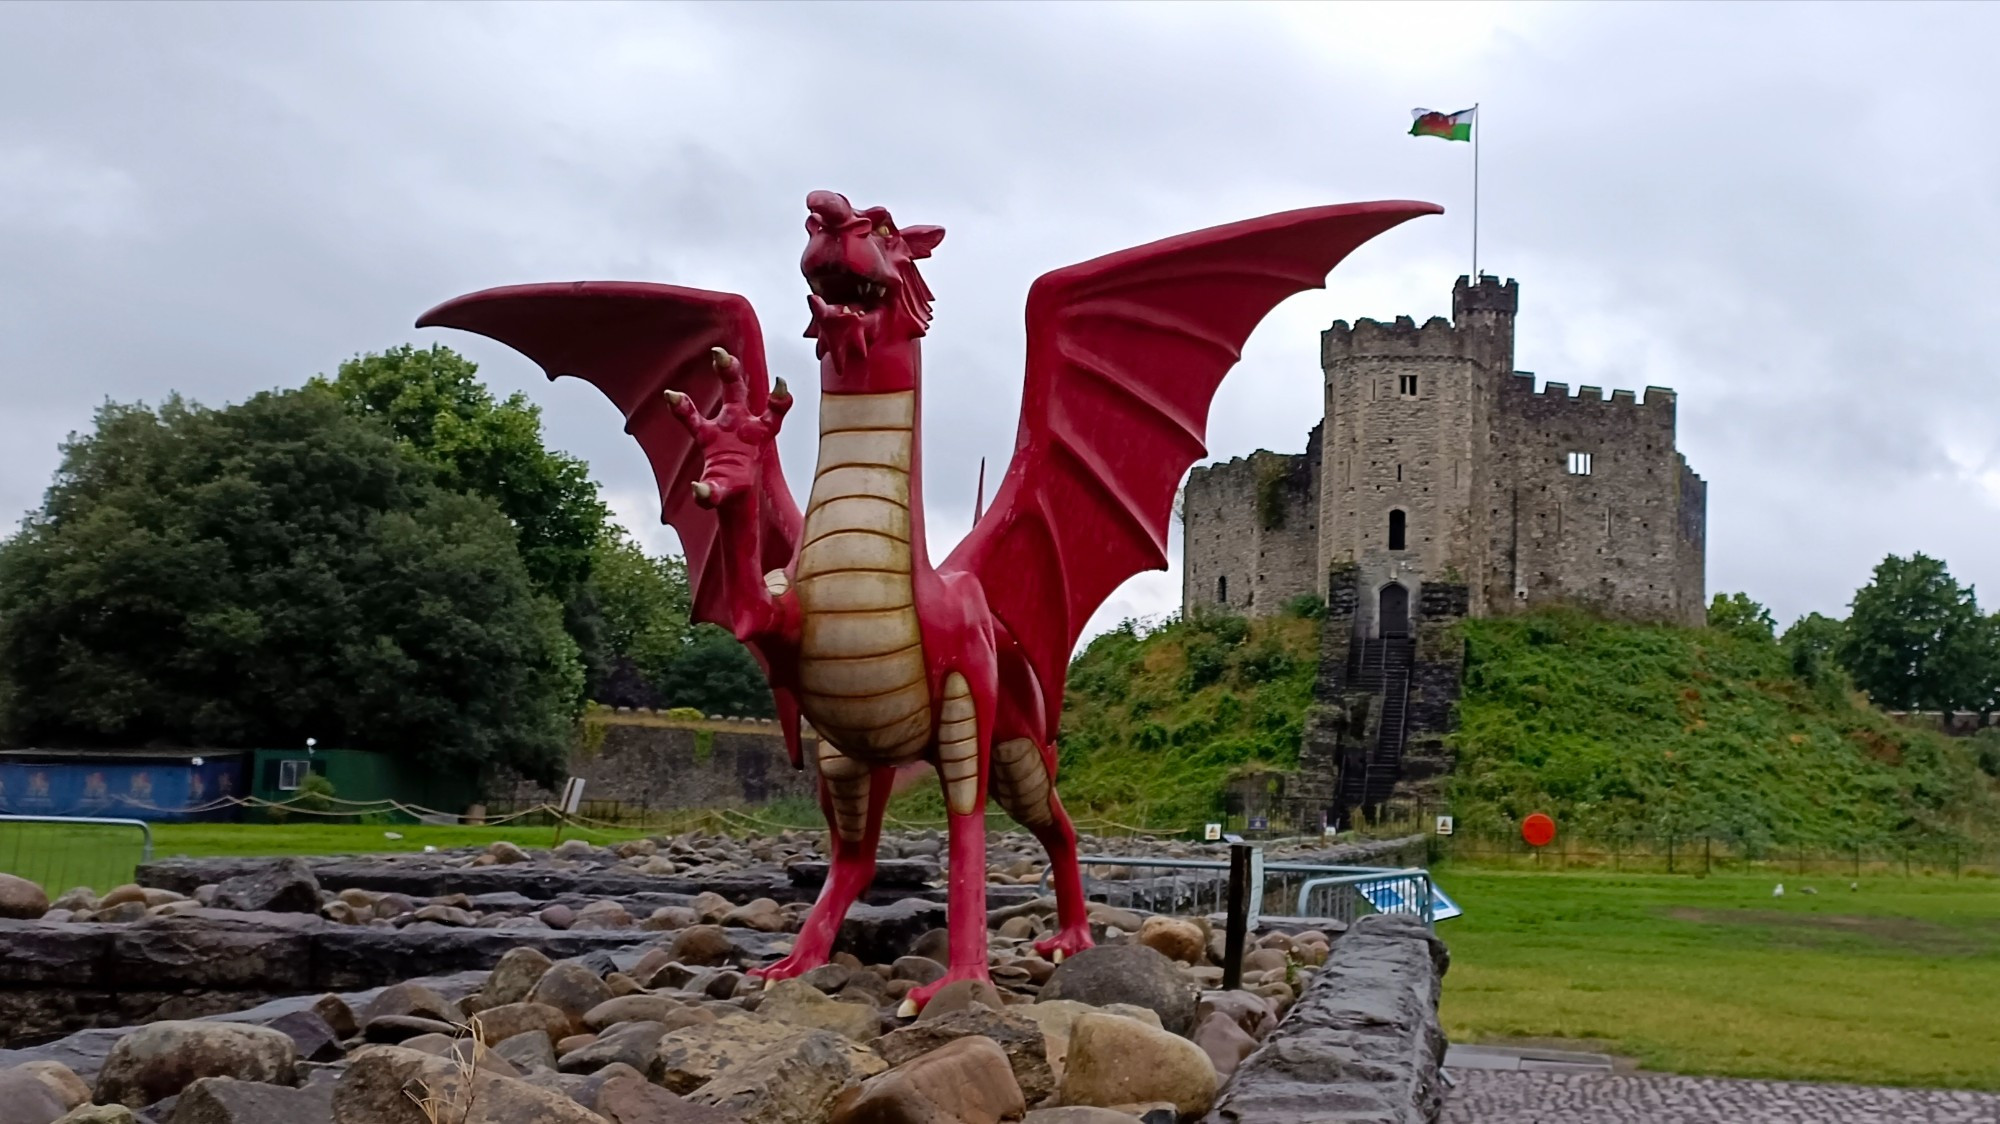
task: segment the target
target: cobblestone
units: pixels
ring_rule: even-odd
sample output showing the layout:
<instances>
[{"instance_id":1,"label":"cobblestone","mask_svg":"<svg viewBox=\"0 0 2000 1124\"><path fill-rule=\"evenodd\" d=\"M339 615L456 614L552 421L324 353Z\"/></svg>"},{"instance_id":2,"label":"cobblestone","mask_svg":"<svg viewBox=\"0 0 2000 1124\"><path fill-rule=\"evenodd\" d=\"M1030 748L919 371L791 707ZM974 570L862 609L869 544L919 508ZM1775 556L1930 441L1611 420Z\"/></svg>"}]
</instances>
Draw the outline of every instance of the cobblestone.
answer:
<instances>
[{"instance_id":1,"label":"cobblestone","mask_svg":"<svg viewBox=\"0 0 2000 1124\"><path fill-rule=\"evenodd\" d=\"M1452 1072L1458 1083L1448 1094L1440 1124L1962 1124L2000 1124L2000 1095L1974 1092L1667 1076L1617 1076L1462 1070Z\"/></svg>"}]
</instances>

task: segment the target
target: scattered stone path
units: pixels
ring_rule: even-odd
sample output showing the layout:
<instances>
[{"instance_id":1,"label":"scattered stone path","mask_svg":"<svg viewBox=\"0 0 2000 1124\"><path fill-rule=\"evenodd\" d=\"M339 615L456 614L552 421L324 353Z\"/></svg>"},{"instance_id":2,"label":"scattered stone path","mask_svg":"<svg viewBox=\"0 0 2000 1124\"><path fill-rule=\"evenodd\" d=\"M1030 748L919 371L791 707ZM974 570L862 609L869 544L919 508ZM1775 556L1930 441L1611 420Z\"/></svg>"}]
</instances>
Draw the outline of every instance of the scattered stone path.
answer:
<instances>
[{"instance_id":1,"label":"scattered stone path","mask_svg":"<svg viewBox=\"0 0 2000 1124\"><path fill-rule=\"evenodd\" d=\"M1457 1086L1447 1094L1441 1124L1800 1124L2000 1124L2000 1095L1972 1092L1667 1076L1611 1076L1522 1071L1456 1070Z\"/></svg>"}]
</instances>

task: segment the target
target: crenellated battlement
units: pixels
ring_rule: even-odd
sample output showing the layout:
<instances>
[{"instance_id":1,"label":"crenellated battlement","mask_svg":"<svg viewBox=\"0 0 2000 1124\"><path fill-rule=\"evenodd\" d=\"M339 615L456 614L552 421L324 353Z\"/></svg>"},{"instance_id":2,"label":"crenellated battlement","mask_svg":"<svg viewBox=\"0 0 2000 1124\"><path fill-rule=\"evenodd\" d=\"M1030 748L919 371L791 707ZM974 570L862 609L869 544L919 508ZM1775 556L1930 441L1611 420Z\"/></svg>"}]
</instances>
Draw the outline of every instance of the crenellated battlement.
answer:
<instances>
[{"instance_id":1,"label":"crenellated battlement","mask_svg":"<svg viewBox=\"0 0 2000 1124\"><path fill-rule=\"evenodd\" d=\"M1481 274L1475 286L1467 275L1461 275L1455 283L1453 297L1454 320L1463 321L1467 312L1501 313L1510 316L1518 314L1519 298L1519 283L1511 277L1503 284L1496 276Z\"/></svg>"},{"instance_id":2,"label":"crenellated battlement","mask_svg":"<svg viewBox=\"0 0 2000 1124\"><path fill-rule=\"evenodd\" d=\"M1656 408L1673 409L1676 402L1675 392L1669 388L1651 386L1645 387L1643 400L1630 390L1616 389L1607 396L1601 387L1589 385L1578 386L1574 395L1566 382L1548 381L1537 390L1535 374L1518 370L1502 381L1500 387L1503 398L1514 399L1559 400L1580 406L1628 407L1637 409Z\"/></svg>"},{"instance_id":3,"label":"crenellated battlement","mask_svg":"<svg viewBox=\"0 0 2000 1124\"><path fill-rule=\"evenodd\" d=\"M1359 319L1350 326L1347 321L1338 320L1322 333L1322 363L1327 366L1340 359L1362 358L1459 357L1463 352L1459 329L1442 316L1433 316L1420 326L1410 316L1399 316L1393 322L1385 323L1369 318Z\"/></svg>"}]
</instances>

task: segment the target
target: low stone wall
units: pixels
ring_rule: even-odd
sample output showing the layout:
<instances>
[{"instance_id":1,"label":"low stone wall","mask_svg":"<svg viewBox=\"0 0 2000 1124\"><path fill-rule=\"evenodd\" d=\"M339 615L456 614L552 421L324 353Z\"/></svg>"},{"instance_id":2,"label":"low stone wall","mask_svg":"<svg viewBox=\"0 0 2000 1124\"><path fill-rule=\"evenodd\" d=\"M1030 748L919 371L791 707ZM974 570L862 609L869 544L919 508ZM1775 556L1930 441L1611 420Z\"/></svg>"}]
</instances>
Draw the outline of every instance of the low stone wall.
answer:
<instances>
[{"instance_id":1,"label":"low stone wall","mask_svg":"<svg viewBox=\"0 0 2000 1124\"><path fill-rule=\"evenodd\" d=\"M1439 994L1450 957L1444 945L1416 919L1399 915L1375 915L1360 919L1334 943L1328 960L1282 1023L1240 1066L1206 1121L1214 1124L1435 1124L1442 1110L1443 1092L1440 1070L1447 1043L1438 1019Z\"/></svg>"},{"instance_id":2,"label":"low stone wall","mask_svg":"<svg viewBox=\"0 0 2000 1124\"><path fill-rule=\"evenodd\" d=\"M603 734L571 752L567 773L584 778L586 802L613 801L650 811L763 805L787 797L812 799L818 790L813 737L805 738L804 769L793 769L780 729L774 722L743 720L674 721L654 712L600 711L591 713L587 722ZM525 781L500 782L488 798L522 804L553 802L559 794Z\"/></svg>"}]
</instances>

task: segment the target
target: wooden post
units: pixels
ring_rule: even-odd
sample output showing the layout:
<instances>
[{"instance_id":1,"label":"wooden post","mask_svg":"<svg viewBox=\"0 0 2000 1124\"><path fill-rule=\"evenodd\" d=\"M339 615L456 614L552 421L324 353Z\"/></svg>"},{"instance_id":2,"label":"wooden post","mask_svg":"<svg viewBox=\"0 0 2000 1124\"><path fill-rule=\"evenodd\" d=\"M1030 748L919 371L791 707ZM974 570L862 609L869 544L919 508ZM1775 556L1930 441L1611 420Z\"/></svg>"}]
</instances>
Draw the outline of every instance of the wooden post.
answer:
<instances>
[{"instance_id":1,"label":"wooden post","mask_svg":"<svg viewBox=\"0 0 2000 1124\"><path fill-rule=\"evenodd\" d=\"M1223 989L1236 990L1241 988L1242 965L1247 938L1251 873L1251 844L1232 844L1230 850L1230 865L1227 905Z\"/></svg>"}]
</instances>

